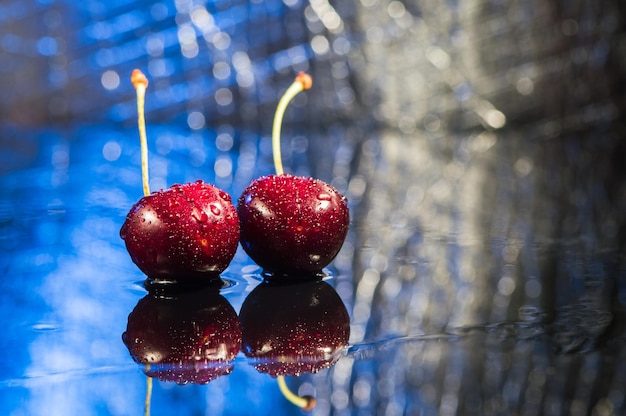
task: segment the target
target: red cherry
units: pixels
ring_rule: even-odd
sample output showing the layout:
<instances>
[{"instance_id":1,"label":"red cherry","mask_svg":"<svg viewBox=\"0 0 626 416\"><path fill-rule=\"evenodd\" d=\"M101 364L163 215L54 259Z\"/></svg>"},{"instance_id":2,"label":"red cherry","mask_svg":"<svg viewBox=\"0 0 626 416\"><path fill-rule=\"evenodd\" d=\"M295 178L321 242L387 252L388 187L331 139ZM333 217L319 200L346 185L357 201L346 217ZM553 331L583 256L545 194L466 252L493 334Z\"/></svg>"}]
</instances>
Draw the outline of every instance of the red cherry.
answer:
<instances>
[{"instance_id":1,"label":"red cherry","mask_svg":"<svg viewBox=\"0 0 626 416\"><path fill-rule=\"evenodd\" d=\"M326 282L319 280L291 280L287 282L264 282L258 285L243 302L239 316L242 333L242 350L257 370L272 376L299 375L306 372L313 373L333 365L339 358L349 339L350 329L349 315L341 299L333 288Z\"/></svg>"},{"instance_id":2,"label":"red cherry","mask_svg":"<svg viewBox=\"0 0 626 416\"><path fill-rule=\"evenodd\" d=\"M272 148L276 175L270 175L256 179L245 189L238 201L238 209L241 231L241 244L250 257L268 273L281 275L304 274L319 274L337 255L345 239L349 224L349 213L346 198L330 185L322 181L312 178L298 177L283 173L280 145L280 133L282 120L288 103L299 93L312 87L312 79L307 73L299 73L278 102L272 129Z\"/></svg>"},{"instance_id":3,"label":"red cherry","mask_svg":"<svg viewBox=\"0 0 626 416\"><path fill-rule=\"evenodd\" d=\"M349 223L349 213L346 198L330 185L320 180L287 174L266 176L254 180L244 191L239 199L237 208L240 221L241 245L251 258L267 272L278 274L317 274L333 260L341 248L347 234Z\"/></svg>"},{"instance_id":4,"label":"red cherry","mask_svg":"<svg viewBox=\"0 0 626 416\"><path fill-rule=\"evenodd\" d=\"M212 185L199 181L182 185L176 184L166 190L155 192L142 198L133 206L120 230L120 234L133 261L148 277L157 281L175 281L216 276L228 267L236 251L239 238L239 224L237 212L228 194Z\"/></svg>"},{"instance_id":5,"label":"red cherry","mask_svg":"<svg viewBox=\"0 0 626 416\"><path fill-rule=\"evenodd\" d=\"M122 337L123 341L135 362L146 366L144 372L150 377L165 381L173 381L179 384L193 383L205 384L221 376L231 373L233 369L233 361L240 350L241 334L236 312L228 301L215 288L198 291L165 295L149 294L140 300L128 318L127 328Z\"/></svg>"},{"instance_id":6,"label":"red cherry","mask_svg":"<svg viewBox=\"0 0 626 416\"><path fill-rule=\"evenodd\" d=\"M212 185L199 181L182 185L176 184L165 190L151 193L149 186L148 161L148 151L144 112L144 102L148 80L140 70L136 69L131 73L131 81L137 92L138 122L141 150L142 180L144 195L130 210L120 230L120 234L133 261L148 277L156 282L188 281L201 277L214 277L226 269L237 249L239 236L239 226L237 213L229 195Z\"/></svg>"}]
</instances>

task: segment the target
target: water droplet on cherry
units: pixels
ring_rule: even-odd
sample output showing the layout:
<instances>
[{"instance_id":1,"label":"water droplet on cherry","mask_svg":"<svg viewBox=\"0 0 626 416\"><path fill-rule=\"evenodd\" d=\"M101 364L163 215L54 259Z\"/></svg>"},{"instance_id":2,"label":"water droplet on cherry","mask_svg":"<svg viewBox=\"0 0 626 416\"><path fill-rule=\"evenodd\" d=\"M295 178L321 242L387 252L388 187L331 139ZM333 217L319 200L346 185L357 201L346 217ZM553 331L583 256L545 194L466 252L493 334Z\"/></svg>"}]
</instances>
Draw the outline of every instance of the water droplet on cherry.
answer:
<instances>
[{"instance_id":1,"label":"water droplet on cherry","mask_svg":"<svg viewBox=\"0 0 626 416\"><path fill-rule=\"evenodd\" d=\"M329 194L325 193L320 193L317 197L318 200L323 201L331 201L331 196Z\"/></svg>"},{"instance_id":2,"label":"water droplet on cherry","mask_svg":"<svg viewBox=\"0 0 626 416\"><path fill-rule=\"evenodd\" d=\"M209 218L206 212L202 211L201 210L198 214L194 214L194 218L200 222L202 223L206 223L207 222Z\"/></svg>"}]
</instances>

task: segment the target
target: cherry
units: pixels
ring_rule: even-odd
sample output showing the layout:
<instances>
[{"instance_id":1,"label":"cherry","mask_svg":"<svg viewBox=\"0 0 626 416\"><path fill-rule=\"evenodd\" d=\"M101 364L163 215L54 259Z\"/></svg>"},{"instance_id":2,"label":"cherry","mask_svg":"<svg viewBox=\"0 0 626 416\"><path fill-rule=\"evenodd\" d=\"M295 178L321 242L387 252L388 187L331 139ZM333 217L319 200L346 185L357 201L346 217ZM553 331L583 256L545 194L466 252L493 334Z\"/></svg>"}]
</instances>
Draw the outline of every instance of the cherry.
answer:
<instances>
[{"instance_id":1,"label":"cherry","mask_svg":"<svg viewBox=\"0 0 626 416\"><path fill-rule=\"evenodd\" d=\"M190 383L205 384L217 378L231 373L233 369L233 361L240 350L241 340L241 332L236 312L228 301L219 294L219 290L211 287L199 290L166 294L150 293L140 300L128 317L128 324L122 338L134 361L145 366L144 372L151 378L183 384Z\"/></svg>"},{"instance_id":2,"label":"cherry","mask_svg":"<svg viewBox=\"0 0 626 416\"><path fill-rule=\"evenodd\" d=\"M349 211L346 198L330 185L320 180L307 177L301 177L283 173L280 151L280 127L286 106L292 98L300 92L311 87L312 81L309 75L300 73L279 102L273 124L272 143L276 175L263 176L253 181L243 192L239 198L237 208L240 221L240 241L243 248L250 257L268 273L278 275L303 274L318 274L335 258L342 246L348 231L349 221Z\"/></svg>"},{"instance_id":3,"label":"cherry","mask_svg":"<svg viewBox=\"0 0 626 416\"><path fill-rule=\"evenodd\" d=\"M345 198L334 188L323 181L311 178L283 174L266 176L257 179L250 184L239 198L238 211L241 227L241 243L243 248L251 258L268 272L286 274L319 272L333 260L341 248L348 229L349 214Z\"/></svg>"},{"instance_id":4,"label":"cherry","mask_svg":"<svg viewBox=\"0 0 626 416\"><path fill-rule=\"evenodd\" d=\"M341 299L333 288L323 280L298 279L291 276L290 278L270 281L266 280L253 289L243 302L239 316L242 333L242 351L251 360L251 364L259 371L278 378L280 389L290 401L303 408L314 406L314 399L309 397L299 397L290 392L286 386L284 376L306 373L314 373L331 366L339 359L348 342L350 331L349 315Z\"/></svg>"},{"instance_id":5,"label":"cherry","mask_svg":"<svg viewBox=\"0 0 626 416\"><path fill-rule=\"evenodd\" d=\"M148 81L140 71L134 70L131 79L137 91L139 128L142 154L142 173L144 196L131 208L121 229L120 234L133 261L150 279L163 282L215 277L225 270L234 256L237 249L240 234L238 215L230 196L225 192L210 184L200 181L184 184L176 184L165 190L151 193L148 184L147 145L143 105L145 93Z\"/></svg>"},{"instance_id":6,"label":"cherry","mask_svg":"<svg viewBox=\"0 0 626 416\"><path fill-rule=\"evenodd\" d=\"M142 198L132 207L120 231L121 236L134 263L151 279L165 281L217 275L226 269L233 257L238 245L239 231L238 217L229 195L212 185L198 181L182 185L176 184L166 190L158 191Z\"/></svg>"}]
</instances>

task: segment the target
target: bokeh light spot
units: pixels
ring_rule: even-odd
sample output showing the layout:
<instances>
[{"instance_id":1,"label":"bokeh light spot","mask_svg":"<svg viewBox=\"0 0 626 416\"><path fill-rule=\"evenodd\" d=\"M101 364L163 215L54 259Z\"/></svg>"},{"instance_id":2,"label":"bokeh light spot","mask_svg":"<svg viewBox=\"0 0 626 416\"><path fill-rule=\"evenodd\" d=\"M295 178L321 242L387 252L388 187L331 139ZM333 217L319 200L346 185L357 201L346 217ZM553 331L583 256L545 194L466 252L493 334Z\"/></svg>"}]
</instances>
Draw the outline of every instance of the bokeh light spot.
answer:
<instances>
[{"instance_id":1,"label":"bokeh light spot","mask_svg":"<svg viewBox=\"0 0 626 416\"><path fill-rule=\"evenodd\" d=\"M195 129L193 130L198 130L204 127L205 125L205 117L202 113L198 111L194 111L189 114L187 118L187 122L190 128Z\"/></svg>"},{"instance_id":2,"label":"bokeh light spot","mask_svg":"<svg viewBox=\"0 0 626 416\"><path fill-rule=\"evenodd\" d=\"M37 50L41 55L46 56L52 56L56 54L58 50L58 43L54 38L46 36L41 38L37 41Z\"/></svg>"},{"instance_id":3,"label":"bokeh light spot","mask_svg":"<svg viewBox=\"0 0 626 416\"><path fill-rule=\"evenodd\" d=\"M119 74L115 71L111 70L107 70L102 74L101 79L101 83L104 88L108 90L113 90L119 87L120 83L120 79Z\"/></svg>"},{"instance_id":4,"label":"bokeh light spot","mask_svg":"<svg viewBox=\"0 0 626 416\"><path fill-rule=\"evenodd\" d=\"M121 147L119 143L115 141L109 141L103 146L102 153L104 158L108 161L114 161L118 159L121 155Z\"/></svg>"}]
</instances>

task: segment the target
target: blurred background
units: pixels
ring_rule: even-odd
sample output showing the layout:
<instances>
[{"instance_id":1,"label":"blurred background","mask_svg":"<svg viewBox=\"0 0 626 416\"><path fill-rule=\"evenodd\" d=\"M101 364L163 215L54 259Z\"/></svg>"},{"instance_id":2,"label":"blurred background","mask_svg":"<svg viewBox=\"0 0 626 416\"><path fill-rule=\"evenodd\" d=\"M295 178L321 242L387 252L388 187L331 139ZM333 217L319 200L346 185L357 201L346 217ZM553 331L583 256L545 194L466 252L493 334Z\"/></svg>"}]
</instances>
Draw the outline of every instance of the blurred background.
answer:
<instances>
[{"instance_id":1,"label":"blurred background","mask_svg":"<svg viewBox=\"0 0 626 416\"><path fill-rule=\"evenodd\" d=\"M134 415L142 413L146 379L120 340L130 313L145 293L142 275L131 262L118 233L127 211L142 195L135 94L128 76L138 67L150 78L146 101L152 190L199 179L214 183L236 198L254 177L272 173L270 127L278 99L300 70L313 75L314 88L298 96L287 112L283 132L283 155L286 171L327 180L348 197L352 218L348 240L327 273L351 318L350 345L332 368L287 379L294 389L319 398L312 414L363 415L538 415L626 415L626 245L626 96L626 6L619 0L580 0L565 2L478 0L467 1L395 0L141 1L4 0L0 5L0 306L4 331L1 343L0 413L10 415ZM256 371L240 354L232 374L202 386L155 382L152 414L301 414L281 397L272 378ZM231 284L221 292L236 311L260 279L258 270L241 250L223 277Z\"/></svg>"}]
</instances>

